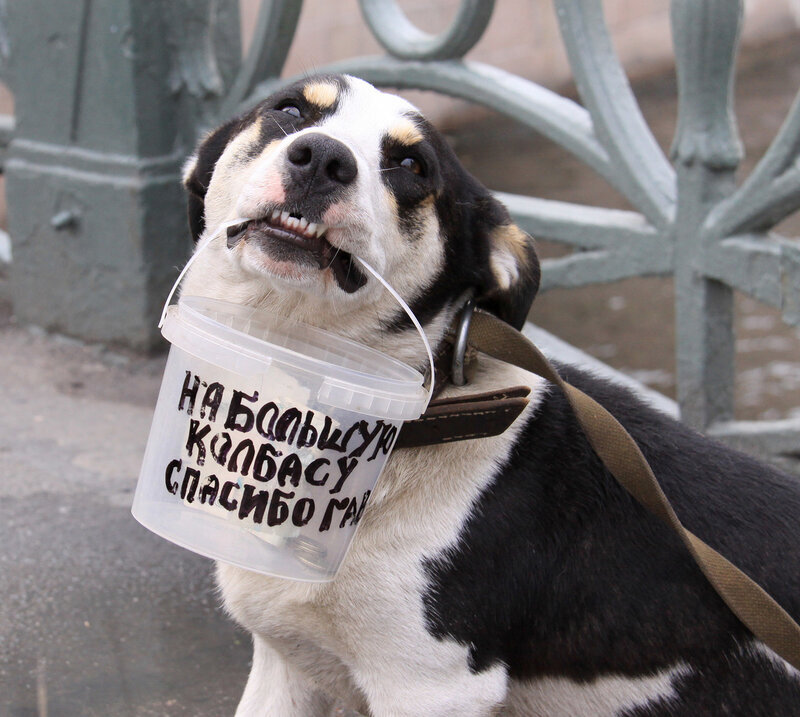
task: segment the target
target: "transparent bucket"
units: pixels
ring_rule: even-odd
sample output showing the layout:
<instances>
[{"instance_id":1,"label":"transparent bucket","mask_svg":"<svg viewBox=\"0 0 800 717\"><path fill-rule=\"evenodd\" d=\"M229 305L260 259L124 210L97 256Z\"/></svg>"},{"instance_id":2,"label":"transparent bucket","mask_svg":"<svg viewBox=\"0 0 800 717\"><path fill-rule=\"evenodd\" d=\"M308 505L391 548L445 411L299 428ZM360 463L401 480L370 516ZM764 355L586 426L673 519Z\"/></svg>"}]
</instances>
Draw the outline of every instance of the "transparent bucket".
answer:
<instances>
[{"instance_id":1,"label":"transparent bucket","mask_svg":"<svg viewBox=\"0 0 800 717\"><path fill-rule=\"evenodd\" d=\"M307 581L332 580L347 551L374 486L390 454L403 421L420 417L428 400L421 373L384 354L325 331L218 300L186 296L168 311L161 332L172 343L132 507L133 516L144 526L168 540L203 555L261 573Z\"/></svg>"}]
</instances>

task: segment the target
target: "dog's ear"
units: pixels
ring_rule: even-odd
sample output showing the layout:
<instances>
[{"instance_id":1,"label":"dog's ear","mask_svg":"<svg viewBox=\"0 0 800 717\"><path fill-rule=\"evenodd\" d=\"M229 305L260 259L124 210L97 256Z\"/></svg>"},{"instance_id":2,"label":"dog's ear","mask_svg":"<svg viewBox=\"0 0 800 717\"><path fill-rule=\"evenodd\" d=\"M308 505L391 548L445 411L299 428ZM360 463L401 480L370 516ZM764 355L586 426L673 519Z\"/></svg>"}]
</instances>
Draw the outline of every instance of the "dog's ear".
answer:
<instances>
[{"instance_id":1,"label":"dog's ear","mask_svg":"<svg viewBox=\"0 0 800 717\"><path fill-rule=\"evenodd\" d=\"M205 197L216 163L240 124L239 118L234 118L206 136L200 143L196 151L186 162L183 169L183 184L188 194L188 220L193 240L197 242L205 228Z\"/></svg>"},{"instance_id":2,"label":"dog's ear","mask_svg":"<svg viewBox=\"0 0 800 717\"><path fill-rule=\"evenodd\" d=\"M488 258L476 299L479 305L518 329L524 324L540 284L540 266L532 238L513 223L506 208L491 195L486 195L482 212L485 221L489 220L484 226L485 236L488 240Z\"/></svg>"}]
</instances>

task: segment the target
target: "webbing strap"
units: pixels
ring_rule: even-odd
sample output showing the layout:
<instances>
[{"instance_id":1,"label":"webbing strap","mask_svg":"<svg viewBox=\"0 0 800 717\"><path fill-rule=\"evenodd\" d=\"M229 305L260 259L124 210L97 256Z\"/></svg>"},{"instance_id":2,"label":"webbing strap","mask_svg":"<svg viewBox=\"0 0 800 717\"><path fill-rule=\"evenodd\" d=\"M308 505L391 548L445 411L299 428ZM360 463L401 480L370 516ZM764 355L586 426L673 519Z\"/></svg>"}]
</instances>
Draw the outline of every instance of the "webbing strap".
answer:
<instances>
[{"instance_id":1,"label":"webbing strap","mask_svg":"<svg viewBox=\"0 0 800 717\"><path fill-rule=\"evenodd\" d=\"M469 343L481 352L529 371L557 385L565 394L580 424L595 452L613 476L638 502L668 525L677 533L708 580L732 611L755 636L794 667L800 670L800 627L792 618L767 592L729 561L684 527L677 516L635 441L612 415L590 397L564 381L537 348L526 337L498 318L481 310L476 310L471 323Z\"/></svg>"}]
</instances>

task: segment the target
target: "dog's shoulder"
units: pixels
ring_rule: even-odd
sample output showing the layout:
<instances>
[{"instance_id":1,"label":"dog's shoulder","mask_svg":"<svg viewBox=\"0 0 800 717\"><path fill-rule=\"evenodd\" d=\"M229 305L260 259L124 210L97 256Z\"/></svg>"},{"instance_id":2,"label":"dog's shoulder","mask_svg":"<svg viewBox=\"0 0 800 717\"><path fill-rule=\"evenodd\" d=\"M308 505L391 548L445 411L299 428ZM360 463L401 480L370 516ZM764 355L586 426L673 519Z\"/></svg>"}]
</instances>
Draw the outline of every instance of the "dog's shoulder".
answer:
<instances>
[{"instance_id":1,"label":"dog's shoulder","mask_svg":"<svg viewBox=\"0 0 800 717\"><path fill-rule=\"evenodd\" d=\"M435 634L471 644L471 659L475 670L502 660L517 678L560 674L580 681L606 673L639 675L670 668L684 661L712 663L721 653L750 637L712 590L675 535L644 510L608 474L588 444L563 395L553 390L544 392L517 437L513 450L473 509L454 549L426 563L431 585L425 597L430 628ZM568 380L603 404L635 437L685 525L756 578L792 613L800 618L797 551L800 486L794 478L711 441L645 405L625 389L570 367L559 367Z\"/></svg>"},{"instance_id":2,"label":"dog's shoulder","mask_svg":"<svg viewBox=\"0 0 800 717\"><path fill-rule=\"evenodd\" d=\"M614 415L637 442L685 526L735 562L757 580L762 581L792 608L800 613L800 552L797 548L800 541L800 479L753 457L721 444L643 403L627 389L572 367L560 367L564 377L596 400ZM571 412L560 396L552 396L558 413L570 416Z\"/></svg>"}]
</instances>

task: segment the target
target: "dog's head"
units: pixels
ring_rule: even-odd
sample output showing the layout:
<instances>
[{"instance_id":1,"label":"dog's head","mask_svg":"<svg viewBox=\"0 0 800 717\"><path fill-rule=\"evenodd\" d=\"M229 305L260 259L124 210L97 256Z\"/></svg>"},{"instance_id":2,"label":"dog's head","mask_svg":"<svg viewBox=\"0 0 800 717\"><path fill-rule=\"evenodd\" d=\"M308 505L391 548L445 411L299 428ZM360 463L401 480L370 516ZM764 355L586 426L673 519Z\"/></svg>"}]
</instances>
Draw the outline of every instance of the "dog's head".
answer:
<instances>
[{"instance_id":1,"label":"dog's head","mask_svg":"<svg viewBox=\"0 0 800 717\"><path fill-rule=\"evenodd\" d=\"M318 76L292 84L207 136L187 164L184 183L189 193L189 221L195 240L218 233L189 273L183 291L270 309L342 333L414 361L401 346L392 347L387 335L403 335L408 325L401 309L353 257L361 257L378 270L403 296L426 327L432 343L438 342L452 319L455 301L467 288L474 287L479 304L516 327L522 324L538 287L539 267L530 238L511 223L507 210L462 167L442 136L406 101L350 76ZM221 231L220 227L233 220L241 220Z\"/></svg>"}]
</instances>

